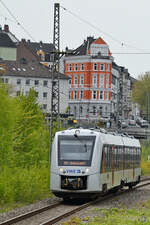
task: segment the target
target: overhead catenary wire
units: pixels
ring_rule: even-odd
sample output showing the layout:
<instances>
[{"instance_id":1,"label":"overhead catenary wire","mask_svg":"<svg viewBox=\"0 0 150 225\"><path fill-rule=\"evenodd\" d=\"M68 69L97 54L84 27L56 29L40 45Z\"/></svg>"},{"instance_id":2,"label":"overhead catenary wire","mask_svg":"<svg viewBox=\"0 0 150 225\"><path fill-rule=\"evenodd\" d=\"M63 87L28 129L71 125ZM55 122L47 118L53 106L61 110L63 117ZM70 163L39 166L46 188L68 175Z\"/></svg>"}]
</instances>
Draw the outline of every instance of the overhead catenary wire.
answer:
<instances>
[{"instance_id":1,"label":"overhead catenary wire","mask_svg":"<svg viewBox=\"0 0 150 225\"><path fill-rule=\"evenodd\" d=\"M0 14L0 17L3 17L5 20L6 22L8 20L14 23L15 23L17 22L7 17L2 14Z\"/></svg>"},{"instance_id":2,"label":"overhead catenary wire","mask_svg":"<svg viewBox=\"0 0 150 225\"><path fill-rule=\"evenodd\" d=\"M100 32L106 36L107 36L114 41L123 47L124 46L128 48L130 48L141 51L147 52L147 50L141 49L134 46L130 45L125 42L121 41L120 40L115 38L110 34L104 31L97 26L91 23L78 15L70 10L60 5L61 8L65 11L66 11L75 17L79 20L83 22L96 30L100 31Z\"/></svg>"},{"instance_id":3,"label":"overhead catenary wire","mask_svg":"<svg viewBox=\"0 0 150 225\"><path fill-rule=\"evenodd\" d=\"M0 2L3 6L8 12L17 24L17 25L21 27L24 32L33 40L35 41L35 40L32 36L24 27L17 19L14 15L2 0L0 0Z\"/></svg>"}]
</instances>

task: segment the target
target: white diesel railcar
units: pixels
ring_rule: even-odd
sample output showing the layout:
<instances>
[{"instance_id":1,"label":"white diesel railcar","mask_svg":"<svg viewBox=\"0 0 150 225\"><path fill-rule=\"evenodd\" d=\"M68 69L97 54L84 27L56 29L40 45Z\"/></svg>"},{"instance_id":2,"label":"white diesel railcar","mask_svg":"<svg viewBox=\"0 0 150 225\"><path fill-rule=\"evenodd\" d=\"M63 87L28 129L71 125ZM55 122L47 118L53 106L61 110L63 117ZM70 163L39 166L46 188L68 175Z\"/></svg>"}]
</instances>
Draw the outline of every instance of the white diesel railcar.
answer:
<instances>
[{"instance_id":1,"label":"white diesel railcar","mask_svg":"<svg viewBox=\"0 0 150 225\"><path fill-rule=\"evenodd\" d=\"M112 133L107 133L101 130L87 129L79 128L81 129L70 129L62 131L56 133L52 147L51 158L50 187L51 190L55 195L64 199L75 198L86 198L95 197L102 193L106 192L111 189L116 190L124 186L133 187L140 181L141 173L140 163L141 159L141 147L139 141L133 137L130 136Z\"/></svg>"}]
</instances>

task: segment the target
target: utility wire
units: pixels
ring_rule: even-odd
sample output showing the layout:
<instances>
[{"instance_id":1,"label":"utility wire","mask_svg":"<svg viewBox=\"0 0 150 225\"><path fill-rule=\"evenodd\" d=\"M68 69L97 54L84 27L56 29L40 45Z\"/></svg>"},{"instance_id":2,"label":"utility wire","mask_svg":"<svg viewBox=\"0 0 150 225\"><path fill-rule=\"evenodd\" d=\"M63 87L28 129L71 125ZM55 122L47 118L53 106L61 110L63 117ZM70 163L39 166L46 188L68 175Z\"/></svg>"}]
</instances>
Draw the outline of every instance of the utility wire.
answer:
<instances>
[{"instance_id":1,"label":"utility wire","mask_svg":"<svg viewBox=\"0 0 150 225\"><path fill-rule=\"evenodd\" d=\"M15 23L17 22L7 17L2 14L0 14L0 17L2 17L6 20L4 21L8 20L14 23Z\"/></svg>"},{"instance_id":2,"label":"utility wire","mask_svg":"<svg viewBox=\"0 0 150 225\"><path fill-rule=\"evenodd\" d=\"M6 5L4 3L2 0L0 0L1 3L8 12L12 17L14 19L18 26L20 26L23 30L31 39L35 41L35 40L32 36L21 24L16 18Z\"/></svg>"},{"instance_id":3,"label":"utility wire","mask_svg":"<svg viewBox=\"0 0 150 225\"><path fill-rule=\"evenodd\" d=\"M84 19L78 15L74 13L66 8L62 6L59 6L65 11L66 11L75 17L79 20L85 23L90 26L96 30L100 31L102 33L107 36L111 39L116 42L123 47L124 46L128 48L130 48L135 49L140 51L144 51L146 52L147 50L137 48L133 46L126 44L126 43L119 40L115 38L111 35L110 34L103 31L98 27L94 25L88 21Z\"/></svg>"}]
</instances>

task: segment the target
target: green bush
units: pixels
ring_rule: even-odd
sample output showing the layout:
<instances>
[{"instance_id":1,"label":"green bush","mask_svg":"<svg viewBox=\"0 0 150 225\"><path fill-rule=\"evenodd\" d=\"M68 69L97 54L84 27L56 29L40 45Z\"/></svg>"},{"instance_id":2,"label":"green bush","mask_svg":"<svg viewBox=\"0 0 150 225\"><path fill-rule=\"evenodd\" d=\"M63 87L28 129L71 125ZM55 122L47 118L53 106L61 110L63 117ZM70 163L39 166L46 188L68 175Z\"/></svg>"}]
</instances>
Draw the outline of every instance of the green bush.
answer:
<instances>
[{"instance_id":1,"label":"green bush","mask_svg":"<svg viewBox=\"0 0 150 225\"><path fill-rule=\"evenodd\" d=\"M142 157L141 161L142 175L150 175L150 161L148 161L148 155L150 155L150 141L146 141L146 142L142 144L142 155L141 159Z\"/></svg>"},{"instance_id":2,"label":"green bush","mask_svg":"<svg viewBox=\"0 0 150 225\"><path fill-rule=\"evenodd\" d=\"M5 205L9 208L10 205L15 205L19 202L24 204L25 203L30 203L45 197L49 195L49 141L50 139L49 134L49 130L45 122L44 117L40 108L36 101L36 96L34 90L30 90L29 95L25 96L22 95L15 98L10 97L8 93L8 88L4 85L0 83L0 210L2 210L1 206Z\"/></svg>"},{"instance_id":3,"label":"green bush","mask_svg":"<svg viewBox=\"0 0 150 225\"><path fill-rule=\"evenodd\" d=\"M6 204L14 202L29 203L31 203L35 201L45 197L49 195L47 194L50 193L49 186L49 168L44 166L40 168L36 167L31 167L30 169L24 168L16 168L10 169L7 168L4 173L0 175L0 205L2 204Z\"/></svg>"}]
</instances>

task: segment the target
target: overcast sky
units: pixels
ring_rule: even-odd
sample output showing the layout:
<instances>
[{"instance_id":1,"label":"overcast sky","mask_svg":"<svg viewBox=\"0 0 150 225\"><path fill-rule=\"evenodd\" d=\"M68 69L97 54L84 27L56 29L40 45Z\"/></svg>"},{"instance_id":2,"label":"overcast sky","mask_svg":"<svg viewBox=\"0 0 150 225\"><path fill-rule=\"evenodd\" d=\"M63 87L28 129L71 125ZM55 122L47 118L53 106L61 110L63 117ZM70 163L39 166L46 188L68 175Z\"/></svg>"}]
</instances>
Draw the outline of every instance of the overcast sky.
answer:
<instances>
[{"instance_id":1,"label":"overcast sky","mask_svg":"<svg viewBox=\"0 0 150 225\"><path fill-rule=\"evenodd\" d=\"M19 39L23 38L33 40L31 41L53 42L53 21L54 3L59 2L61 6L65 7L67 10L60 9L61 22L60 23L61 34L60 47L63 51L67 45L70 48L76 48L89 36L94 36L95 38L102 37L108 44L117 64L126 67L131 75L136 78L140 74L150 70L150 54L137 54L139 53L150 53L150 0L113 0L115 1L108 0L104 1L100 0L60 0L56 1L52 0L0 0L0 23L3 27L5 24L9 24L10 30ZM30 36L17 24L2 4L3 2L19 22L28 32ZM116 53L122 53L120 54L114 54ZM136 54L130 54L135 52Z\"/></svg>"}]
</instances>

